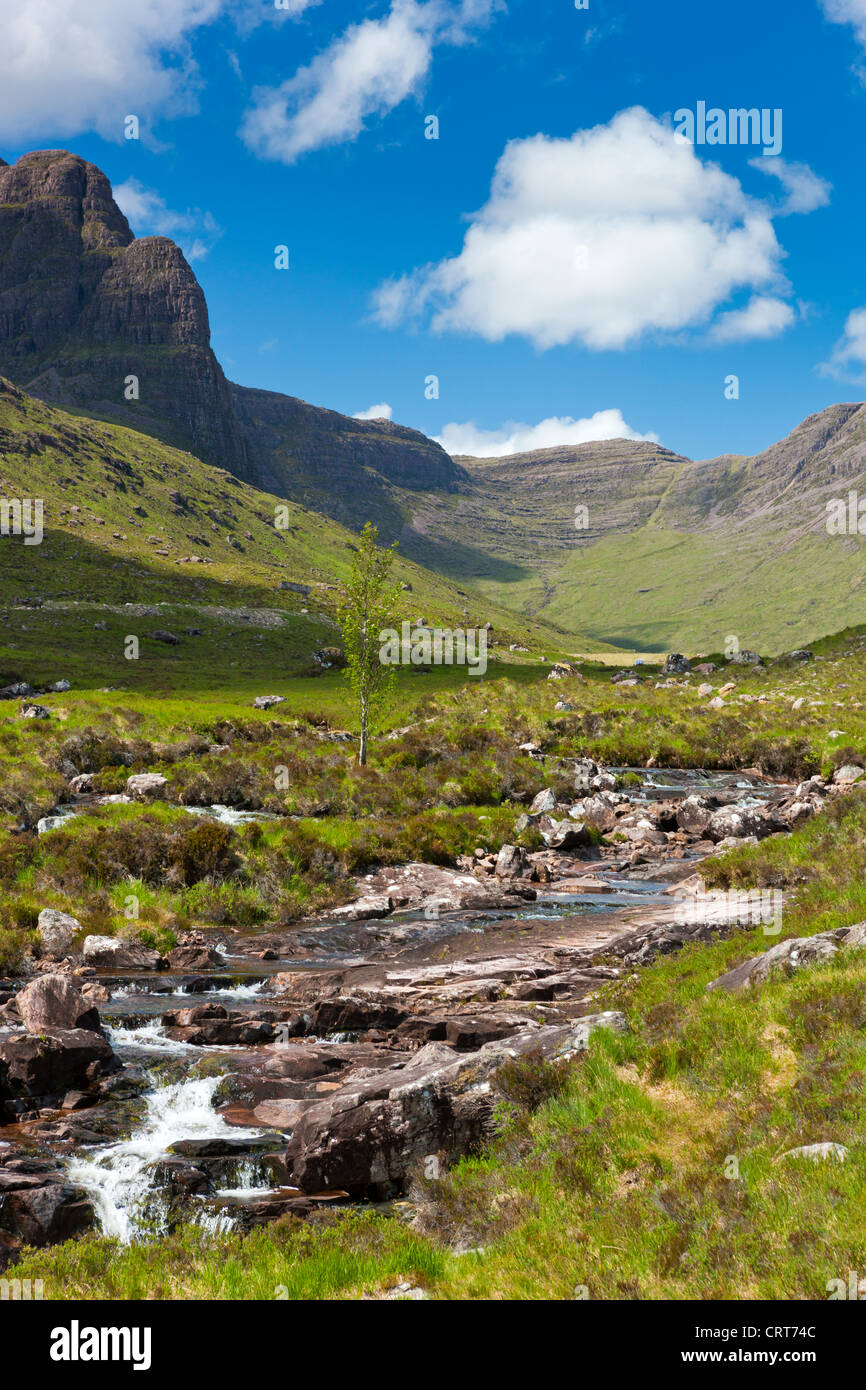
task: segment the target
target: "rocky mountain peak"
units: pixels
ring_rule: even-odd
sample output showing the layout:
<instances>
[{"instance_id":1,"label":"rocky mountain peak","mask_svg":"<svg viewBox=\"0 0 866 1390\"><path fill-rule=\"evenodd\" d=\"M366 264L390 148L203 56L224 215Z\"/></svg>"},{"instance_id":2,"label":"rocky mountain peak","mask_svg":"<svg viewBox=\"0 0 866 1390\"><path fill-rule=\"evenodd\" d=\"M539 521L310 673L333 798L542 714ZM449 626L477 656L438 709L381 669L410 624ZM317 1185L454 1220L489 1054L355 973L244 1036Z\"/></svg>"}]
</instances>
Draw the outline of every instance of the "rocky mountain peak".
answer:
<instances>
[{"instance_id":1,"label":"rocky mountain peak","mask_svg":"<svg viewBox=\"0 0 866 1390\"><path fill-rule=\"evenodd\" d=\"M283 395L230 386L210 346L208 310L201 286L179 247L167 237L135 237L113 197L109 180L97 166L66 150L49 150L26 153L12 166L0 159L0 371L25 390L49 403L77 408L154 435L284 496L314 489L318 504L352 523L344 497L356 497L363 511L365 492L387 493L388 486L450 488L461 474L445 452L425 436L386 421L357 421ZM134 395L128 389L130 376L135 378Z\"/></svg>"}]
</instances>

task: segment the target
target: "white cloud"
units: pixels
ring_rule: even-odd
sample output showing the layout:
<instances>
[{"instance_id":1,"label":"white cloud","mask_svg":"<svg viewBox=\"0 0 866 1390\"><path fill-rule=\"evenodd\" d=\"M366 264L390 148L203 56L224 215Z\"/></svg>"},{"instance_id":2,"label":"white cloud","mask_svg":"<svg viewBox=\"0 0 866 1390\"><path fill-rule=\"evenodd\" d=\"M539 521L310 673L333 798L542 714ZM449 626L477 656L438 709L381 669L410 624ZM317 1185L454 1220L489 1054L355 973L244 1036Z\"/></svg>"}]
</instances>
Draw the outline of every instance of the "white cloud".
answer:
<instances>
[{"instance_id":1,"label":"white cloud","mask_svg":"<svg viewBox=\"0 0 866 1390\"><path fill-rule=\"evenodd\" d=\"M430 70L435 46L440 43L460 44L467 41L474 27L486 24L499 5L498 0L464 0L457 6L438 0L418 4L415 0L394 0L388 13L382 19L367 19L348 28L307 66L279 86L254 89L252 104L245 114L240 133L247 146L261 157L290 164L309 151L357 138L369 117L386 115L410 96L420 92Z\"/></svg>"},{"instance_id":2,"label":"white cloud","mask_svg":"<svg viewBox=\"0 0 866 1390\"><path fill-rule=\"evenodd\" d=\"M849 380L861 385L866 383L866 306L852 311L847 318L843 335L836 343L828 361L819 365L818 370L822 375L831 376L838 379Z\"/></svg>"},{"instance_id":3,"label":"white cloud","mask_svg":"<svg viewBox=\"0 0 866 1390\"><path fill-rule=\"evenodd\" d=\"M247 0L141 0L124 4L117 0L0 0L0 35L2 39L2 78L0 82L0 139L12 145L48 137L54 141L92 129L108 139L122 140L124 116L134 114L144 120L195 113L203 81L193 55L192 40L198 31L225 16L234 21L243 35L260 23L294 18L319 0L290 0L290 10L276 10L273 4L248 5Z\"/></svg>"},{"instance_id":4,"label":"white cloud","mask_svg":"<svg viewBox=\"0 0 866 1390\"><path fill-rule=\"evenodd\" d=\"M92 129L109 138L121 139L125 114L177 114L194 110L200 78L189 48L189 35L218 17L230 0L154 0L126 5L110 0L0 0L0 31L3 35L2 81L0 85L0 137L12 144L48 133L54 138Z\"/></svg>"},{"instance_id":5,"label":"white cloud","mask_svg":"<svg viewBox=\"0 0 866 1390\"><path fill-rule=\"evenodd\" d=\"M831 22L843 24L851 24L859 41L866 46L866 0L821 0L821 6L826 16Z\"/></svg>"},{"instance_id":6,"label":"white cloud","mask_svg":"<svg viewBox=\"0 0 866 1390\"><path fill-rule=\"evenodd\" d=\"M486 430L478 427L472 422L448 424L436 439L451 456L500 457L533 450L612 439L644 440L658 443L660 438L654 433L641 434L628 425L618 408L596 411L591 417L576 419L569 417L549 417L534 425L509 421L499 430Z\"/></svg>"},{"instance_id":7,"label":"white cloud","mask_svg":"<svg viewBox=\"0 0 866 1390\"><path fill-rule=\"evenodd\" d=\"M715 342L723 343L753 339L765 339L777 336L795 322L796 314L790 303L768 296L753 296L745 307L722 314L713 325L710 335Z\"/></svg>"},{"instance_id":8,"label":"white cloud","mask_svg":"<svg viewBox=\"0 0 866 1390\"><path fill-rule=\"evenodd\" d=\"M676 139L672 128L638 107L618 113L610 122L562 139L539 135L509 143L497 164L487 204L472 217L460 254L384 283L374 295L374 315L385 327L420 318L435 329L473 333L495 342L515 333L527 337L540 349L577 341L593 349L624 348L650 333L668 334L709 326L728 300L747 290L777 297L790 289L780 269L783 257L768 205L747 195L738 180L710 161L702 162L692 145ZM745 314L745 327L753 326L753 314Z\"/></svg>"},{"instance_id":9,"label":"white cloud","mask_svg":"<svg viewBox=\"0 0 866 1390\"><path fill-rule=\"evenodd\" d=\"M750 161L750 166L777 178L781 183L786 197L776 210L776 215L786 215L792 213L807 213L828 204L830 200L831 185L814 173L807 164L786 161L779 157L769 159L761 157Z\"/></svg>"},{"instance_id":10,"label":"white cloud","mask_svg":"<svg viewBox=\"0 0 866 1390\"><path fill-rule=\"evenodd\" d=\"M114 198L136 235L153 235L169 237L177 241L190 262L203 259L222 234L222 230L210 213L194 209L182 213L169 208L159 193L146 187L133 177L113 189Z\"/></svg>"},{"instance_id":11,"label":"white cloud","mask_svg":"<svg viewBox=\"0 0 866 1390\"><path fill-rule=\"evenodd\" d=\"M391 420L393 412L390 404L384 402L372 406L365 410L354 414L353 418L360 420L365 420L384 419Z\"/></svg>"}]
</instances>

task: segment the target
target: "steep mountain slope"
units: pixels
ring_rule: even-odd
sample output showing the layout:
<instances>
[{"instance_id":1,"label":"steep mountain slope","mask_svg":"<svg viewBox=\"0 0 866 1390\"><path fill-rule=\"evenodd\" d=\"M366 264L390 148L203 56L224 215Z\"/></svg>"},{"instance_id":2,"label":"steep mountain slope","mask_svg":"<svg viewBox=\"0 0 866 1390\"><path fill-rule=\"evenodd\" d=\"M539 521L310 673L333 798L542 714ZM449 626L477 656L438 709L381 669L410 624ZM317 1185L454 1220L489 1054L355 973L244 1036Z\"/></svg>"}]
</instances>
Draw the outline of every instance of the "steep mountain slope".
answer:
<instances>
[{"instance_id":1,"label":"steep mountain slope","mask_svg":"<svg viewBox=\"0 0 866 1390\"><path fill-rule=\"evenodd\" d=\"M363 525L363 496L370 494L373 509L388 487L454 487L460 472L441 448L419 433L385 421L357 421L291 398L229 385L211 348L207 307L200 285L177 245L165 237L134 238L102 171L65 150L24 154L13 167L0 160L0 372L40 399L127 425L189 451L259 486L294 496L316 491L342 501L346 519ZM130 376L137 377L138 399L131 396Z\"/></svg>"},{"instance_id":2,"label":"steep mountain slope","mask_svg":"<svg viewBox=\"0 0 866 1390\"><path fill-rule=\"evenodd\" d=\"M274 525L281 499L252 487L229 473L135 431L70 414L30 397L0 376L0 685L18 677L54 679L63 674L82 681L164 682L219 682L222 665L246 667L252 679L311 669L313 650L337 641L334 620L338 584L348 574L355 546L353 534L331 519L292 502L286 528ZM546 625L533 623L398 556L393 574L404 585L402 618L449 626L492 622L503 655L512 643L561 654L569 641ZM149 619L144 629L202 627L205 635L174 649L151 641L148 661L129 663L123 656L124 636L142 632L142 618ZM43 503L42 542L30 545L11 524L10 502ZM228 648L208 647L209 636L229 623Z\"/></svg>"},{"instance_id":3,"label":"steep mountain slope","mask_svg":"<svg viewBox=\"0 0 866 1390\"><path fill-rule=\"evenodd\" d=\"M546 623L572 634L576 651L594 641L655 650L673 646L713 650L735 635L742 644L772 650L808 640L811 634L865 619L861 536L827 534L826 502L866 488L866 406L836 405L807 419L782 441L752 459L730 455L699 463L654 444L621 440L544 450L498 459L453 459L424 435L384 420L358 421L290 397L228 383L210 347L208 314L202 290L177 245L163 237L134 238L99 169L64 151L41 151L0 166L0 371L43 400L126 426L187 451L268 493L293 500L356 531L370 518L421 567L483 597L486 619L510 611L518 622ZM138 377L139 399L127 400L123 388L129 376Z\"/></svg>"},{"instance_id":4,"label":"steep mountain slope","mask_svg":"<svg viewBox=\"0 0 866 1390\"><path fill-rule=\"evenodd\" d=\"M809 639L809 635L866 619L866 590L863 586L864 536L827 534L827 503L854 491L866 499L866 405L835 405L803 421L787 438L751 459L730 455L698 463L653 444L620 440L544 450L496 459L457 459L468 476L454 497L429 496L414 505L411 522L400 532L403 552L525 613L589 632L601 640L632 647L718 649L732 635L742 644L774 651Z\"/></svg>"}]
</instances>

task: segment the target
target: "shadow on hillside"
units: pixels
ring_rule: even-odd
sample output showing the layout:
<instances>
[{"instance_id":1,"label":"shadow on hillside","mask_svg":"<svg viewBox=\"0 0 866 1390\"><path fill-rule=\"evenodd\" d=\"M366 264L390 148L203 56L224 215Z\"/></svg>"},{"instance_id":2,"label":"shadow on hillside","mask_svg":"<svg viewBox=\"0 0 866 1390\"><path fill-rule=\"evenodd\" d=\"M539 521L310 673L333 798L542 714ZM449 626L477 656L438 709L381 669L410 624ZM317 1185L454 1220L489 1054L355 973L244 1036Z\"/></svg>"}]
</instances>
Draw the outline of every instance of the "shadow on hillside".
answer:
<instances>
[{"instance_id":1,"label":"shadow on hillside","mask_svg":"<svg viewBox=\"0 0 866 1390\"><path fill-rule=\"evenodd\" d=\"M490 555L484 551L449 540L439 540L419 533L409 526L404 526L400 534L400 554L453 580L473 581L478 580L489 580L504 583L518 583L532 577L531 572L525 568Z\"/></svg>"}]
</instances>

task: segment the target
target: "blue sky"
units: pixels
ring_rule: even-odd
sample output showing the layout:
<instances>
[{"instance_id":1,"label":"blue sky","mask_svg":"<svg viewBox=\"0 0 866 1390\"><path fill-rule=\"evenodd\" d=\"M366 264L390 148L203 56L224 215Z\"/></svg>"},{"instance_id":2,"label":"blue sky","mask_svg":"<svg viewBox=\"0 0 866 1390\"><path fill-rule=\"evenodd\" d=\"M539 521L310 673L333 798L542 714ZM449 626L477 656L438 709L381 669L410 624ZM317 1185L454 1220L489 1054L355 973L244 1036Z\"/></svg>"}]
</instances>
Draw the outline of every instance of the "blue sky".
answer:
<instances>
[{"instance_id":1,"label":"blue sky","mask_svg":"<svg viewBox=\"0 0 866 1390\"><path fill-rule=\"evenodd\" d=\"M354 413L387 403L395 419L441 437L452 448L486 453L633 431L697 458L760 451L816 409L866 395L866 285L864 275L866 87L866 0L729 0L724 6L594 0L580 10L569 0L384 0L368 4L287 0L291 11L260 0L141 0L133 8L105 0L44 0L38 9L0 0L0 25L8 38L0 103L0 152L10 163L29 148L65 147L93 161L107 172L137 234L164 232L184 244L208 298L214 347L230 378ZM693 145L675 133L675 112L706 107L781 110L782 152L764 156L760 144ZM140 140L123 139L127 114L140 117ZM289 246L290 270L273 267L278 244ZM439 139L424 139L427 117L438 117ZM739 378L739 398L724 395L729 375ZM429 376L439 378L438 399L424 396Z\"/></svg>"}]
</instances>

